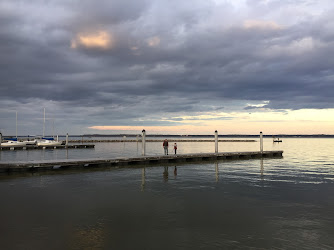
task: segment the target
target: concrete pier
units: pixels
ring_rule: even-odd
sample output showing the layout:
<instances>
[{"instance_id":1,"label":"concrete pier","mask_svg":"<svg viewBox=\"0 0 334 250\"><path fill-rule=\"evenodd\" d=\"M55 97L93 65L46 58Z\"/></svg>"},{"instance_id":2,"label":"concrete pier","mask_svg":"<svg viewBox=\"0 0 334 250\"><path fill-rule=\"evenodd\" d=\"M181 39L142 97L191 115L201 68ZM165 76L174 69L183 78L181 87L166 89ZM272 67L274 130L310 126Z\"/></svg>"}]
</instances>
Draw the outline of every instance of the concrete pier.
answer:
<instances>
[{"instance_id":1,"label":"concrete pier","mask_svg":"<svg viewBox=\"0 0 334 250\"><path fill-rule=\"evenodd\" d=\"M139 165L170 164L205 161L228 160L233 160L259 158L282 157L283 151L265 151L261 152L257 151L255 152L240 152L218 153L201 153L193 154L171 155L149 156L144 156L129 158L97 159L90 159L80 160L76 159L58 160L52 160L20 162L0 162L0 172L10 172L33 171L43 170L64 169L82 169L94 167L117 167Z\"/></svg>"}]
</instances>

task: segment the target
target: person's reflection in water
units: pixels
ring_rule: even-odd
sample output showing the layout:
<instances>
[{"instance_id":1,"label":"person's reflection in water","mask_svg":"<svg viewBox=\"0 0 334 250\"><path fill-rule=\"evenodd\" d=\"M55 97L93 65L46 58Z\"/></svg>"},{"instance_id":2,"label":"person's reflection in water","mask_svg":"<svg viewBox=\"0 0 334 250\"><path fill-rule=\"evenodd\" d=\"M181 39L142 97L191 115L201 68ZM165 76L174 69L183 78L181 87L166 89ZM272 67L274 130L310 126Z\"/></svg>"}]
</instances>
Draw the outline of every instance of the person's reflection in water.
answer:
<instances>
[{"instance_id":1,"label":"person's reflection in water","mask_svg":"<svg viewBox=\"0 0 334 250\"><path fill-rule=\"evenodd\" d=\"M168 180L168 166L166 167L164 167L163 177L165 182L169 181Z\"/></svg>"},{"instance_id":2,"label":"person's reflection in water","mask_svg":"<svg viewBox=\"0 0 334 250\"><path fill-rule=\"evenodd\" d=\"M175 165L174 172L174 176L176 179L177 173L177 167Z\"/></svg>"},{"instance_id":3,"label":"person's reflection in water","mask_svg":"<svg viewBox=\"0 0 334 250\"><path fill-rule=\"evenodd\" d=\"M145 187L145 177L146 173L145 172L145 168L142 168L142 180L141 187L141 191L144 191Z\"/></svg>"}]
</instances>

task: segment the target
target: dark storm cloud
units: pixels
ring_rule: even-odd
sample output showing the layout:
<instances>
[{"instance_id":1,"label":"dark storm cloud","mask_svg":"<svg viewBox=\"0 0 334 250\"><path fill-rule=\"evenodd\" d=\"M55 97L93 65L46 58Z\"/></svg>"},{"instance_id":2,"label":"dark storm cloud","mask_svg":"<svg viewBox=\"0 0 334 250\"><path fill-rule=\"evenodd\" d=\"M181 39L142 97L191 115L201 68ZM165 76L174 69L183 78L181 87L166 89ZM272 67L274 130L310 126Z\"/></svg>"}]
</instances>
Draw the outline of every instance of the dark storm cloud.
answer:
<instances>
[{"instance_id":1,"label":"dark storm cloud","mask_svg":"<svg viewBox=\"0 0 334 250\"><path fill-rule=\"evenodd\" d=\"M284 4L279 1L247 1L247 12L227 1L216 4L210 1L194 1L190 3L183 1L138 1L134 0L88 1L1 1L0 6L0 118L8 117L9 101L12 106L29 105L32 115L38 113L43 106L51 107L57 117L63 115L64 120L73 119L84 125L95 125L93 118L103 124L123 125L134 124L142 118L150 124L162 117L177 121L178 116L200 112L220 112L225 100L232 100L261 102L266 99L270 102L263 108L274 109L333 108L334 85L333 80L334 58L330 56L333 52L334 27L333 6L328 6L327 11L321 11L316 15L309 15L307 11L295 12L300 18L284 13L284 5L288 6L289 11L295 11L315 1L289 1ZM80 36L97 36L101 30L110 36L110 43L106 48L87 46L80 40ZM203 105L207 103L216 101L216 105Z\"/></svg>"}]
</instances>

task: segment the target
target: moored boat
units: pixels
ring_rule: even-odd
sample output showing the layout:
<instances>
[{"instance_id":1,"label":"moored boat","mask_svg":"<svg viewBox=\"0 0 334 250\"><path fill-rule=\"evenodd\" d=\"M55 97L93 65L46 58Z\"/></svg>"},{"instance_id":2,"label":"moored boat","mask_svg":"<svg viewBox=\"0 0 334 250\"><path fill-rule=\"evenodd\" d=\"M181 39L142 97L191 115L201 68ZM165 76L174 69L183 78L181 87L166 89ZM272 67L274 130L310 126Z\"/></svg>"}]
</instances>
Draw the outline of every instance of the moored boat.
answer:
<instances>
[{"instance_id":1,"label":"moored boat","mask_svg":"<svg viewBox=\"0 0 334 250\"><path fill-rule=\"evenodd\" d=\"M57 146L62 145L62 141L56 141L52 138L40 138L42 139L37 139L36 141L38 146Z\"/></svg>"},{"instance_id":2,"label":"moored boat","mask_svg":"<svg viewBox=\"0 0 334 250\"><path fill-rule=\"evenodd\" d=\"M19 147L26 146L26 143L24 142L12 140L7 140L9 141L1 142L1 147L14 147L21 146Z\"/></svg>"},{"instance_id":3,"label":"moored boat","mask_svg":"<svg viewBox=\"0 0 334 250\"><path fill-rule=\"evenodd\" d=\"M273 138L273 142L282 142L282 140L277 137L278 138L274 137Z\"/></svg>"},{"instance_id":4,"label":"moored boat","mask_svg":"<svg viewBox=\"0 0 334 250\"><path fill-rule=\"evenodd\" d=\"M25 142L27 146L32 146L37 144L37 141L35 140L25 140L27 141L23 141Z\"/></svg>"}]
</instances>

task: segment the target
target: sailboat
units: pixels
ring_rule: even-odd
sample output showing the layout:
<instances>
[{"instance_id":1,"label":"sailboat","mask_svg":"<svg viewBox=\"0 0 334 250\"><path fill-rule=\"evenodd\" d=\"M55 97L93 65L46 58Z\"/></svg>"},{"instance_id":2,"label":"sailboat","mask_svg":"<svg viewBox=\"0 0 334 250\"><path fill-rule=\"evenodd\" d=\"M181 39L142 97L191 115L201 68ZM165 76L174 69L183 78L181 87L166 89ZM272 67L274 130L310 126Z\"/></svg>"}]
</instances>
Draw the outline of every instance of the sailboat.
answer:
<instances>
[{"instance_id":1,"label":"sailboat","mask_svg":"<svg viewBox=\"0 0 334 250\"><path fill-rule=\"evenodd\" d=\"M40 139L36 139L38 147L39 146L57 146L62 145L62 141L55 141L54 138L49 138L43 137Z\"/></svg>"},{"instance_id":2,"label":"sailboat","mask_svg":"<svg viewBox=\"0 0 334 250\"><path fill-rule=\"evenodd\" d=\"M1 147L16 147L18 146L23 147L21 146L26 146L26 143L24 142L17 141L17 139L15 138L7 138L6 140L5 138L5 142L1 142Z\"/></svg>"},{"instance_id":3,"label":"sailboat","mask_svg":"<svg viewBox=\"0 0 334 250\"><path fill-rule=\"evenodd\" d=\"M3 143L2 141L1 143L1 147L23 147L27 145L27 142L25 141L18 141L17 128L18 114L16 110L16 137L14 138L5 138Z\"/></svg>"},{"instance_id":4,"label":"sailboat","mask_svg":"<svg viewBox=\"0 0 334 250\"><path fill-rule=\"evenodd\" d=\"M62 145L62 141L54 140L54 138L52 137L45 137L45 107L44 110L44 115L43 130L43 134L42 138L38 139L36 139L37 145L40 146L57 146Z\"/></svg>"}]
</instances>

